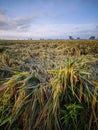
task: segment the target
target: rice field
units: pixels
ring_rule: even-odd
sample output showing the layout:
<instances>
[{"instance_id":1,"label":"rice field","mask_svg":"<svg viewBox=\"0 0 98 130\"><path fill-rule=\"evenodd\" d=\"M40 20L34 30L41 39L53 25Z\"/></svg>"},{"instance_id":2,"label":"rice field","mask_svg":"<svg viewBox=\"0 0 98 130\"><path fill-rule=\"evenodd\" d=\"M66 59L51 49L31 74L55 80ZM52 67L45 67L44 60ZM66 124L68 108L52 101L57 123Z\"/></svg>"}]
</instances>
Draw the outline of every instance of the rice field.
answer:
<instances>
[{"instance_id":1,"label":"rice field","mask_svg":"<svg viewBox=\"0 0 98 130\"><path fill-rule=\"evenodd\" d=\"M26 40L1 40L0 43L0 130L73 130L98 130L98 40Z\"/></svg>"}]
</instances>

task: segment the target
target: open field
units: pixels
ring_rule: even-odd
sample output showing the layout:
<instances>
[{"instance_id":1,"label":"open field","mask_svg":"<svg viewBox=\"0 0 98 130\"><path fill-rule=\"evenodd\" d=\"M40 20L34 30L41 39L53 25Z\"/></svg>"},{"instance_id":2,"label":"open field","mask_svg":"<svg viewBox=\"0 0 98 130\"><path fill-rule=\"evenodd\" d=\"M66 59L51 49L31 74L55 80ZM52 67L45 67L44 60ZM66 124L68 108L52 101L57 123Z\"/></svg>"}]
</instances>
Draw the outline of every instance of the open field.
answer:
<instances>
[{"instance_id":1,"label":"open field","mask_svg":"<svg viewBox=\"0 0 98 130\"><path fill-rule=\"evenodd\" d=\"M0 129L4 130L8 129L9 130L65 130L72 130L72 128L75 130L98 130L98 40L33 40L15 40L17 41L9 40L10 41L5 40L1 40L0 43Z\"/></svg>"},{"instance_id":2,"label":"open field","mask_svg":"<svg viewBox=\"0 0 98 130\"><path fill-rule=\"evenodd\" d=\"M91 58L96 58L96 62L98 59L97 60L98 54L98 40L93 40L95 41L90 40L86 40L66 41L62 41L58 40L58 41L53 40L55 41L50 40L50 41L41 40L39 41L0 41L0 63L4 64L2 66L7 64L8 66L9 67L23 71L30 71L32 70L32 66L37 65L37 67L40 67L43 71L43 69L47 71L47 70L60 68L60 66L64 66L66 61L67 57L76 58L82 56Z\"/></svg>"}]
</instances>

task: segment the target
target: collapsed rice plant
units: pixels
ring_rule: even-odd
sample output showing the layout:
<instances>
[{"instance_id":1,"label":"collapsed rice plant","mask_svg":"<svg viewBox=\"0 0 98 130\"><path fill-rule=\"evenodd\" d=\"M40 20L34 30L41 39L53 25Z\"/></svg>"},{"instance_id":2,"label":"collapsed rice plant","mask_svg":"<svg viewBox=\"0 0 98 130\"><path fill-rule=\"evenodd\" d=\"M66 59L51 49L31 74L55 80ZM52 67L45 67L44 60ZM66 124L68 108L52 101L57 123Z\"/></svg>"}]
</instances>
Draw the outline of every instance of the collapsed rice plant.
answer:
<instances>
[{"instance_id":1,"label":"collapsed rice plant","mask_svg":"<svg viewBox=\"0 0 98 130\"><path fill-rule=\"evenodd\" d=\"M72 130L70 129L79 130L93 130L91 129L97 130L98 128L98 86L97 84L95 85L87 79L89 74L87 64L88 66L88 61L83 58L75 59L73 60L68 58L66 61L65 67L60 67L59 69L51 70L46 74L49 74L49 72L52 76L49 82L48 83L44 83L40 81L38 77L37 78L35 74L31 74L27 72L22 72L24 73L19 72L9 79L3 84L1 85L0 96L1 94L0 103L0 128L6 130L6 129L11 130L17 129L20 130Z\"/></svg>"}]
</instances>

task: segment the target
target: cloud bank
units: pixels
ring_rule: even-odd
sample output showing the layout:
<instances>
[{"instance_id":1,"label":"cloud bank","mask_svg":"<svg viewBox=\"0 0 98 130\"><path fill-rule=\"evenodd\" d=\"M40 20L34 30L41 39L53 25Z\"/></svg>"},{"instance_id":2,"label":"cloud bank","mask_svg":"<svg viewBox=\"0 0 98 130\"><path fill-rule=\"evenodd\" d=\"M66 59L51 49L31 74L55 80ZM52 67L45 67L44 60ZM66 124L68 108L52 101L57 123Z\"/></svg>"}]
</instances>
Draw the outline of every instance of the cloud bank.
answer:
<instances>
[{"instance_id":1,"label":"cloud bank","mask_svg":"<svg viewBox=\"0 0 98 130\"><path fill-rule=\"evenodd\" d=\"M36 23L36 22L39 18L39 16L37 15L29 16L25 17L21 17L11 18L6 15L5 12L1 11L0 12L0 39L26 39L30 38L35 39L46 38L51 38L55 39L56 38L67 39L69 35L71 35L76 38L77 37L84 38L88 38L93 35L96 37L98 37L98 24L66 24L44 24Z\"/></svg>"}]
</instances>

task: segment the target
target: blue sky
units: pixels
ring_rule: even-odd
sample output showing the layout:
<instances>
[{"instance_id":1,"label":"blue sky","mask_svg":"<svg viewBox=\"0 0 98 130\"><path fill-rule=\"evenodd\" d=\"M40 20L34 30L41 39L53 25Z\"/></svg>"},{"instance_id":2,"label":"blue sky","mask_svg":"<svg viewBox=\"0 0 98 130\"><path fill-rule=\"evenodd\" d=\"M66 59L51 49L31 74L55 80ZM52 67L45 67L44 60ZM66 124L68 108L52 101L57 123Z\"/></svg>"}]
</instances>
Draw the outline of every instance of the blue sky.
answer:
<instances>
[{"instance_id":1,"label":"blue sky","mask_svg":"<svg viewBox=\"0 0 98 130\"><path fill-rule=\"evenodd\" d=\"M0 39L22 39L33 38L31 39L50 38L56 39L58 38L67 39L69 35L71 35L75 38L77 37L84 38L88 38L92 35L98 37L98 0L0 0Z\"/></svg>"}]
</instances>

